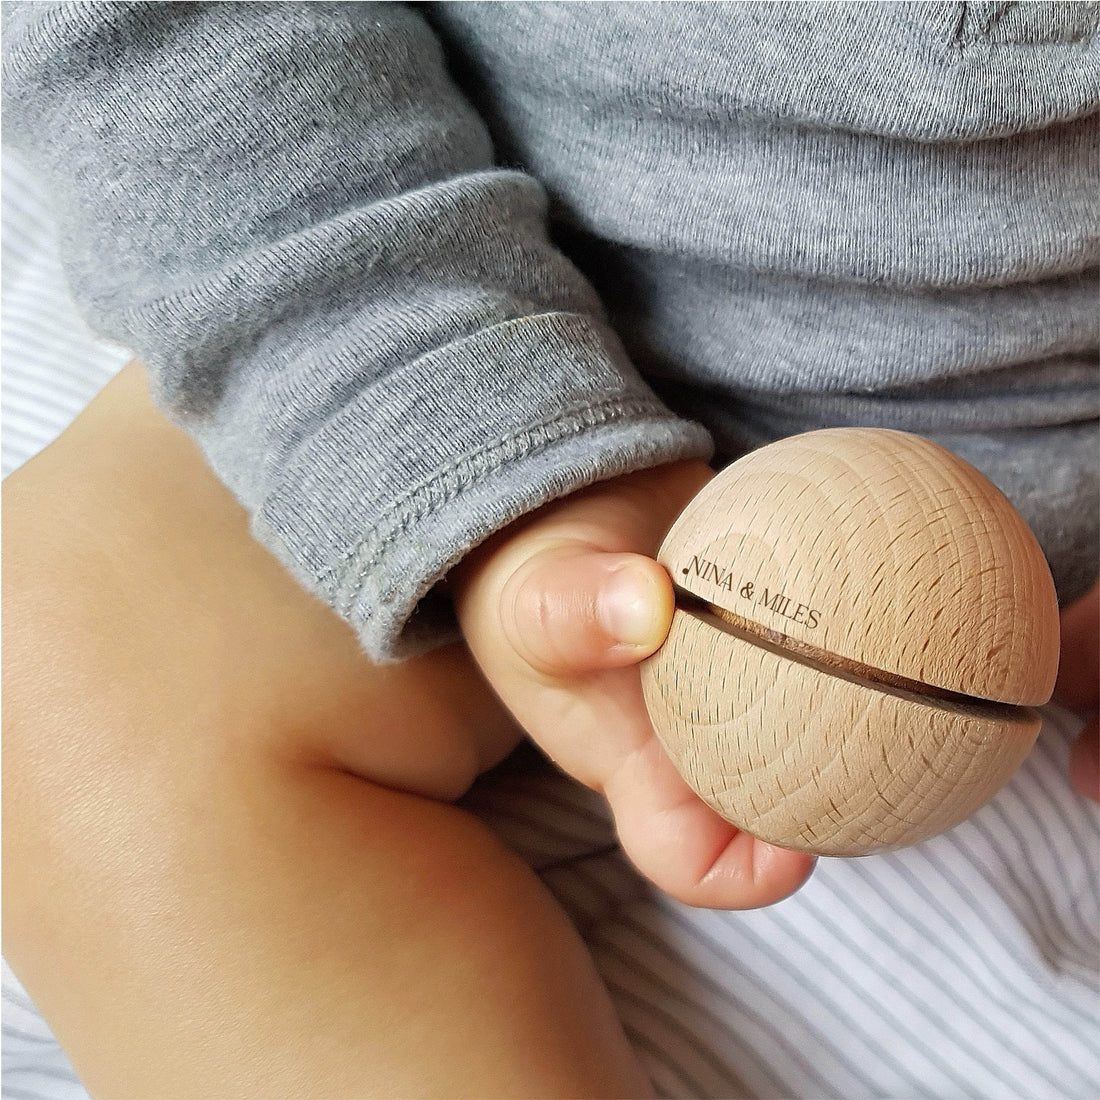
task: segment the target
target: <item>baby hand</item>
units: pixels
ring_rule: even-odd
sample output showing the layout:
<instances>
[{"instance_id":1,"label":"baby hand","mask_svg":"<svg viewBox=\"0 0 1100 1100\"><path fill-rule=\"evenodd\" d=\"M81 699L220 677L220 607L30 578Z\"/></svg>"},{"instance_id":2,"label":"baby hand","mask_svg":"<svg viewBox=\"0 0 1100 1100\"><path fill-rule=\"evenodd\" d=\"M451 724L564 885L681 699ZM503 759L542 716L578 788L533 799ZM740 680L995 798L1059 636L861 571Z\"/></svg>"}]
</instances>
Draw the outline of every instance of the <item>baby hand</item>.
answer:
<instances>
[{"instance_id":1,"label":"baby hand","mask_svg":"<svg viewBox=\"0 0 1100 1100\"><path fill-rule=\"evenodd\" d=\"M568 774L607 796L624 851L654 884L684 902L707 907L748 908L775 902L799 887L812 870L813 858L757 840L716 815L683 781L658 743L644 707L637 664L661 645L671 621L675 601L669 576L653 559L666 530L713 472L701 463L687 461L602 483L548 506L509 527L466 559L450 576L457 612L468 644L490 683L524 729Z\"/></svg>"},{"instance_id":2,"label":"baby hand","mask_svg":"<svg viewBox=\"0 0 1100 1100\"><path fill-rule=\"evenodd\" d=\"M1062 611L1061 618L1061 661L1055 695L1058 701L1082 711L1086 717L1086 724L1073 748L1070 758L1070 779L1075 789L1080 793L1100 802L1100 717L1097 712L1100 705L1100 580L1086 594Z\"/></svg>"}]
</instances>

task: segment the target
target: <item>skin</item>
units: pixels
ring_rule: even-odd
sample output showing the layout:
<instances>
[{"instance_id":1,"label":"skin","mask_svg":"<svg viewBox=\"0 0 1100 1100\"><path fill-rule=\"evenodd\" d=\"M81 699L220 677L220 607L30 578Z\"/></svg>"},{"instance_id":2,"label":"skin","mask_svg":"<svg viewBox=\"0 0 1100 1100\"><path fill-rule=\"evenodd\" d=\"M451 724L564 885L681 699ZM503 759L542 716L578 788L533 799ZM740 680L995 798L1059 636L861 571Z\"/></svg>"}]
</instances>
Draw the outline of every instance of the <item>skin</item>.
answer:
<instances>
[{"instance_id":1,"label":"skin","mask_svg":"<svg viewBox=\"0 0 1100 1100\"><path fill-rule=\"evenodd\" d=\"M1054 699L1075 710L1085 719L1085 725L1071 751L1069 767L1070 781L1076 791L1084 796L1100 802L1100 657L1100 580L1087 593L1064 610L1061 616L1061 660Z\"/></svg>"},{"instance_id":2,"label":"skin","mask_svg":"<svg viewBox=\"0 0 1100 1100\"><path fill-rule=\"evenodd\" d=\"M650 1094L586 949L536 876L471 815L447 803L520 737L462 647L402 665L380 668L365 660L348 626L308 594L248 534L246 516L183 435L152 411L140 372L131 368L116 379L57 442L4 482L3 948L93 1095L140 1097L636 1097Z\"/></svg>"},{"instance_id":3,"label":"skin","mask_svg":"<svg viewBox=\"0 0 1100 1100\"><path fill-rule=\"evenodd\" d=\"M760 841L722 819L687 786L662 749L645 712L637 664L660 646L670 626L674 602L670 577L653 559L665 533L685 505L714 473L701 463L681 463L604 483L547 507L507 529L464 561L451 580L464 637L490 683L523 727L565 771L607 797L624 851L644 874L661 889L687 903L707 907L746 908L774 903L801 886L813 868L813 858ZM633 602L648 610L629 642L620 641L601 615L601 594L626 580L636 593Z\"/></svg>"},{"instance_id":4,"label":"skin","mask_svg":"<svg viewBox=\"0 0 1100 1100\"><path fill-rule=\"evenodd\" d=\"M661 643L672 611L671 585L652 557L667 527L711 471L689 462L601 484L528 516L469 557L448 581L468 642L395 667L370 664L345 624L297 585L248 534L245 514L207 470L192 444L152 409L138 367L125 370L60 439L4 483L4 950L94 1094L145 1096L646 1096L647 1087L582 942L533 874L470 815L448 803L529 732L570 774L607 794L626 852L657 885L694 905L751 906L778 900L806 880L811 860L741 835L695 798L664 758L642 711L637 663ZM1095 710L1095 618L1069 609L1061 687ZM604 596L626 579L632 617L607 618Z\"/></svg>"}]
</instances>

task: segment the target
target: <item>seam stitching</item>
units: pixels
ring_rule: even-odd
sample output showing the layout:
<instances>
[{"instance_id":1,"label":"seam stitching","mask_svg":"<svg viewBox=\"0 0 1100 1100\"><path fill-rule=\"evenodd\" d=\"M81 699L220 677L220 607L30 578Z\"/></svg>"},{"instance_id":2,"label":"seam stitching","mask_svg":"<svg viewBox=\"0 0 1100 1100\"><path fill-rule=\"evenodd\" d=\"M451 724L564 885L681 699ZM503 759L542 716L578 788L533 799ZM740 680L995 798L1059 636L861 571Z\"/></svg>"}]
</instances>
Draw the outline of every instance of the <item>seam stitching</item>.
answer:
<instances>
[{"instance_id":1,"label":"seam stitching","mask_svg":"<svg viewBox=\"0 0 1100 1100\"><path fill-rule=\"evenodd\" d=\"M630 401L610 400L594 406L585 406L530 423L515 432L499 437L444 467L387 508L360 541L317 575L318 583L328 588L334 577L363 554L371 553L370 557L356 565L355 588L359 588L363 576L386 556L385 542L404 532L434 509L454 499L463 491L497 469L509 458L529 456L564 438L577 428L598 426L619 419L675 420L673 416L653 399L635 399Z\"/></svg>"}]
</instances>

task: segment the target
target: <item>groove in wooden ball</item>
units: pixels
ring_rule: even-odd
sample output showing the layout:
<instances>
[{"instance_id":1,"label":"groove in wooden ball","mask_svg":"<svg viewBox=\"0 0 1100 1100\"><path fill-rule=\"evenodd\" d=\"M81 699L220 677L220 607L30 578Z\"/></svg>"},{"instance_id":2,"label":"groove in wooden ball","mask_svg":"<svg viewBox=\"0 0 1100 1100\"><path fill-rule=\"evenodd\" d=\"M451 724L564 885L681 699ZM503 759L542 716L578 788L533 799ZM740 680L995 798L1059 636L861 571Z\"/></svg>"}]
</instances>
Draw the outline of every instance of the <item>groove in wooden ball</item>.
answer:
<instances>
[{"instance_id":1,"label":"groove in wooden ball","mask_svg":"<svg viewBox=\"0 0 1100 1100\"><path fill-rule=\"evenodd\" d=\"M741 638L721 633L691 612L677 611L666 644L642 668L643 694L658 737L688 784L719 814L754 835L781 846L823 854L848 856L915 843L963 821L1007 781L1031 748L1041 723L1034 709L1003 706L969 706L842 677Z\"/></svg>"},{"instance_id":2,"label":"groove in wooden ball","mask_svg":"<svg viewBox=\"0 0 1100 1100\"><path fill-rule=\"evenodd\" d=\"M1000 491L963 460L925 438L883 429L830 429L785 439L750 454L718 475L691 501L666 538L658 557L684 595L665 645L641 667L646 704L663 746L692 787L723 816L772 843L826 854L851 855L915 842L958 823L991 797L1027 755L1040 723L1031 707L1049 700L1058 666L1058 608L1048 566L1031 532Z\"/></svg>"},{"instance_id":3,"label":"groove in wooden ball","mask_svg":"<svg viewBox=\"0 0 1100 1100\"><path fill-rule=\"evenodd\" d=\"M791 437L754 451L721 472L690 502L665 539L658 557L681 588L758 625L850 660L922 683L980 698L1037 706L1049 700L1057 670L1059 625L1056 597L1048 565L1032 533L1002 492L964 460L926 438L886 429L828 429Z\"/></svg>"}]
</instances>

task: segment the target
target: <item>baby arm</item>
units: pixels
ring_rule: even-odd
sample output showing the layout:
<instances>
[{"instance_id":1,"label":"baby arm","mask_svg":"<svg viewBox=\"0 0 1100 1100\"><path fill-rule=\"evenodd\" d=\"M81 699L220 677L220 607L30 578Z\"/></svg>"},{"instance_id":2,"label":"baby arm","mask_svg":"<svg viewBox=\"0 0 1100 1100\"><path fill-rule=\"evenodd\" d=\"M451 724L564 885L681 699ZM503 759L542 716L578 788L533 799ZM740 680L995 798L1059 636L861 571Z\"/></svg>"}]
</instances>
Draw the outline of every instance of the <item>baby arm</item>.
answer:
<instances>
[{"instance_id":1,"label":"baby arm","mask_svg":"<svg viewBox=\"0 0 1100 1100\"><path fill-rule=\"evenodd\" d=\"M660 642L668 616L668 585L652 561L633 564L664 595L638 646L610 650L581 623L553 625L548 654L508 651L524 616L513 616L505 636L496 602L511 572L554 532L560 587L577 611L602 568L597 555L649 554L705 472L708 434L665 408L631 366L593 291L547 237L545 195L533 178L495 166L487 129L449 81L438 44L417 12L404 6L152 7L122 4L101 9L63 8L55 19L32 6L6 11L6 115L19 146L52 190L66 225L68 283L93 326L143 355L157 403L196 439L212 467L250 513L253 531L312 592L349 622L371 658L410 657L459 635L438 581L462 561L453 581L467 636L520 722L569 770L608 793L638 864L682 896L715 904L758 904L787 892L805 875L805 860L774 855L797 866L773 888L718 886L719 855L733 838L667 771L641 713L636 661ZM369 737L328 747L349 769L390 786L451 798L501 751L500 744L437 751L426 715L414 740L387 737L378 721ZM647 468L680 470L653 503L636 487L626 511L610 509L622 476ZM506 554L471 549L532 510L519 538L492 539ZM118 65L98 46L102 40L146 43ZM552 727L574 728L582 749L572 754L543 734ZM730 854L748 875L756 846L745 838ZM219 73L217 97L195 94L208 72ZM583 507L608 510L608 520L576 519ZM640 475L650 488L669 477Z\"/></svg>"}]
</instances>

